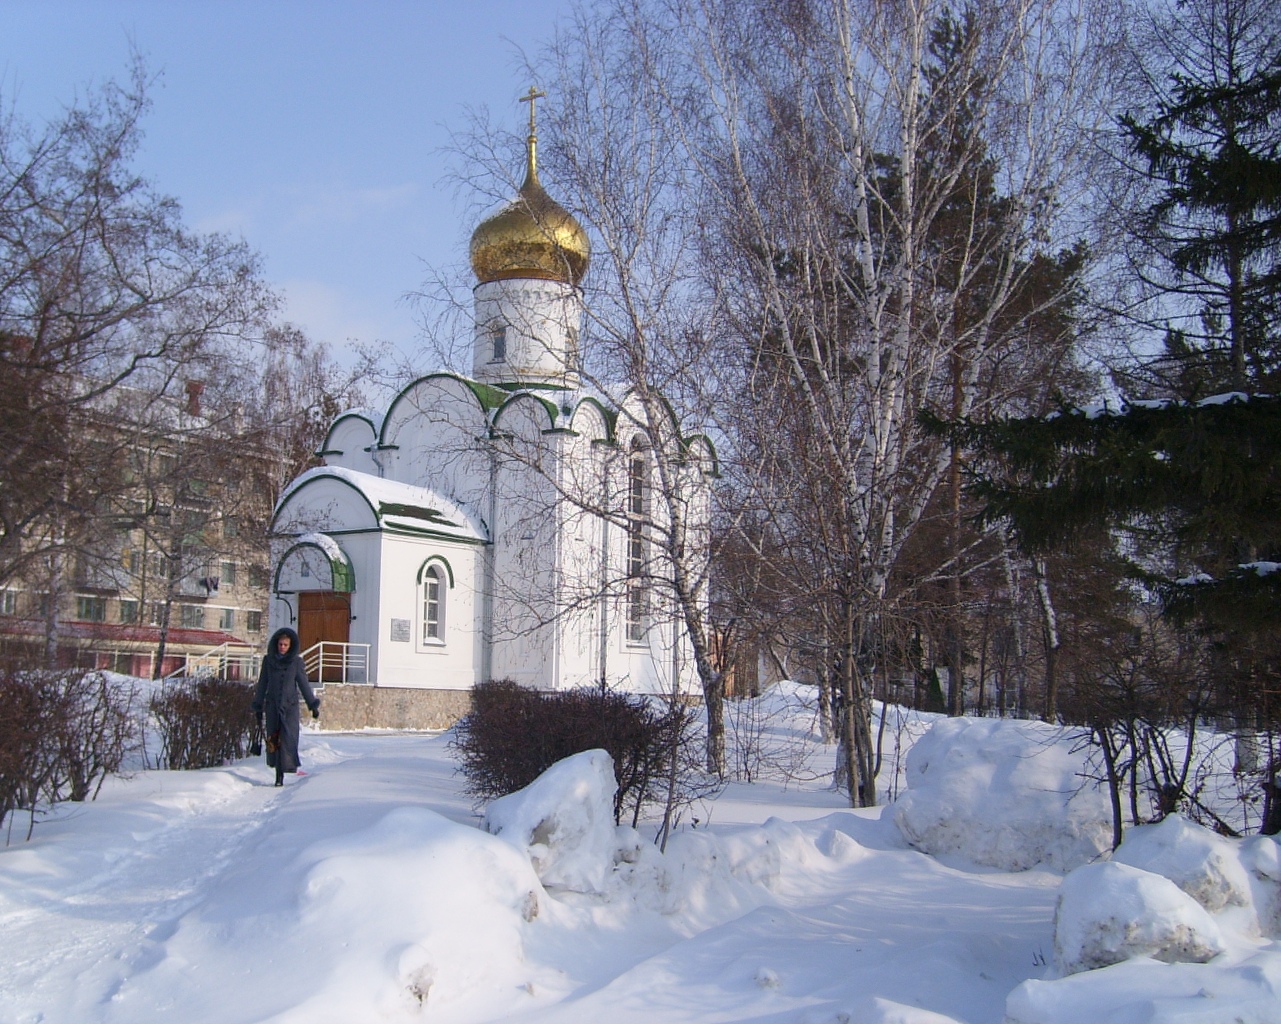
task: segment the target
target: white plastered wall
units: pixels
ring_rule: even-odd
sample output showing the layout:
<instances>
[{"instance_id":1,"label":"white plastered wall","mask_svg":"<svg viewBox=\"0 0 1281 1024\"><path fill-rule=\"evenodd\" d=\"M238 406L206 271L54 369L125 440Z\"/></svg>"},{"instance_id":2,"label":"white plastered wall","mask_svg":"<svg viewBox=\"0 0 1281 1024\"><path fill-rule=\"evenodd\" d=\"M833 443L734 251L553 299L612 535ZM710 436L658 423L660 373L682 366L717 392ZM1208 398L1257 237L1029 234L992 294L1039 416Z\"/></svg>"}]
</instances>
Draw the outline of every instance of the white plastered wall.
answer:
<instances>
[{"instance_id":1,"label":"white plastered wall","mask_svg":"<svg viewBox=\"0 0 1281 1024\"><path fill-rule=\"evenodd\" d=\"M482 566L482 546L384 533L380 565L380 607L370 626L378 635L377 682L383 686L441 689L469 689L477 680L481 658L480 590ZM422 571L428 561L442 569L443 636L438 644L423 636ZM453 586L448 584L452 572Z\"/></svg>"},{"instance_id":2,"label":"white plastered wall","mask_svg":"<svg viewBox=\"0 0 1281 1024\"><path fill-rule=\"evenodd\" d=\"M556 528L557 495L553 481L555 451L544 432L550 425L549 413L540 401L526 396L504 407L494 426L506 436L498 445L494 505L495 581L491 676L495 679L509 679L541 691L557 688L557 651L552 623L555 610L555 568L559 539Z\"/></svg>"},{"instance_id":3,"label":"white plastered wall","mask_svg":"<svg viewBox=\"0 0 1281 1024\"><path fill-rule=\"evenodd\" d=\"M370 449L378 442L372 422L356 414L348 414L339 418L331 428L326 439L324 461L326 465L342 467L376 475L379 471Z\"/></svg>"},{"instance_id":4,"label":"white plastered wall","mask_svg":"<svg viewBox=\"0 0 1281 1024\"><path fill-rule=\"evenodd\" d=\"M488 431L487 419L476 396L465 383L449 375L434 375L420 380L403 391L388 414L382 436L383 449L378 456L385 478L429 488L468 506L474 513L483 514L488 485L489 461L485 441Z\"/></svg>"},{"instance_id":5,"label":"white plastered wall","mask_svg":"<svg viewBox=\"0 0 1281 1024\"><path fill-rule=\"evenodd\" d=\"M479 284L474 290L475 323L473 377L482 382L547 382L577 386L577 355L571 351L582 319L582 302L573 286L561 282L531 279L509 279ZM499 327L506 328L506 358L494 360L493 332Z\"/></svg>"}]
</instances>

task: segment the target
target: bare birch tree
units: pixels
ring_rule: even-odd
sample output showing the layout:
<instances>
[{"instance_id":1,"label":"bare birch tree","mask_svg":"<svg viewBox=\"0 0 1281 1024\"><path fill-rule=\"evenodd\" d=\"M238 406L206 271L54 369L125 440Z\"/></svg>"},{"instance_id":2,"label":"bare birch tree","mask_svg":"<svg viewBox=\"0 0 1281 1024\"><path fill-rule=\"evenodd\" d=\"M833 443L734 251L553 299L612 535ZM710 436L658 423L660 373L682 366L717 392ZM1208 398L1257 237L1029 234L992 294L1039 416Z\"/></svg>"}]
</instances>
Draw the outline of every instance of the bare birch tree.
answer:
<instances>
[{"instance_id":1,"label":"bare birch tree","mask_svg":"<svg viewBox=\"0 0 1281 1024\"><path fill-rule=\"evenodd\" d=\"M1087 0L994 2L955 13L942 2L701 2L610 5L596 15L612 34L580 39L583 49L621 48L608 58L635 83L573 113L575 126L597 134L617 125L633 135L632 149L607 166L637 194L655 195L638 154L680 154L680 227L702 247L700 300L715 304L708 329L718 342L719 387L746 399L754 417L788 427L806 446L759 452L761 501L788 542L807 530L806 588L817 597L835 654L851 801L875 802L871 690L896 561L949 472L950 452L919 429L917 411L933 403L963 417L980 411L995 364L1027 345L1029 320L1063 300L1070 283L1031 296L1039 259L1053 258L1071 236L1063 218L1084 187L1092 99L1106 52L1099 44L1105 12ZM634 232L605 242L629 258L640 251ZM617 196L621 182L599 173L600 191ZM680 295L669 271L664 309ZM638 205L652 234L656 204ZM794 503L799 493L809 499L810 515Z\"/></svg>"}]
</instances>

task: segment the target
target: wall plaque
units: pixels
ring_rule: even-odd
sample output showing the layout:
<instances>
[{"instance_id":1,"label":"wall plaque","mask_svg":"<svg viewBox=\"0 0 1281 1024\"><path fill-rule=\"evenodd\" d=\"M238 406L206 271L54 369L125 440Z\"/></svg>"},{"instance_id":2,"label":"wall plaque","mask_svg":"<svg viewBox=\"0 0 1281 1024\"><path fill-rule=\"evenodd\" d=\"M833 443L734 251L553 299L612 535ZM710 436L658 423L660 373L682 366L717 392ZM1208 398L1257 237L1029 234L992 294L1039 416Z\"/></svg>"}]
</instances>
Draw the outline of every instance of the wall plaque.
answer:
<instances>
[{"instance_id":1,"label":"wall plaque","mask_svg":"<svg viewBox=\"0 0 1281 1024\"><path fill-rule=\"evenodd\" d=\"M411 642L411 621L407 619L392 618L390 621L390 640L394 642Z\"/></svg>"}]
</instances>

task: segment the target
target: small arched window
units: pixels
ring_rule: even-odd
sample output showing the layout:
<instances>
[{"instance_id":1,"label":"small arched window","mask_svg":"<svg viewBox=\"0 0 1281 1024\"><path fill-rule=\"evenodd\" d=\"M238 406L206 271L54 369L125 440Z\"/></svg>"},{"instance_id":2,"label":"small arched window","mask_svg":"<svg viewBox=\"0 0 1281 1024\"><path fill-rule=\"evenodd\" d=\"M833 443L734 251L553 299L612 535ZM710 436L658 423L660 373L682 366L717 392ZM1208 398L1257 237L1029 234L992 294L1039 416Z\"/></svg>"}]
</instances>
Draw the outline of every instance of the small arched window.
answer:
<instances>
[{"instance_id":1,"label":"small arched window","mask_svg":"<svg viewBox=\"0 0 1281 1024\"><path fill-rule=\"evenodd\" d=\"M443 575L439 566L431 565L424 571L422 579L422 636L425 643L443 643L444 637L445 589Z\"/></svg>"}]
</instances>

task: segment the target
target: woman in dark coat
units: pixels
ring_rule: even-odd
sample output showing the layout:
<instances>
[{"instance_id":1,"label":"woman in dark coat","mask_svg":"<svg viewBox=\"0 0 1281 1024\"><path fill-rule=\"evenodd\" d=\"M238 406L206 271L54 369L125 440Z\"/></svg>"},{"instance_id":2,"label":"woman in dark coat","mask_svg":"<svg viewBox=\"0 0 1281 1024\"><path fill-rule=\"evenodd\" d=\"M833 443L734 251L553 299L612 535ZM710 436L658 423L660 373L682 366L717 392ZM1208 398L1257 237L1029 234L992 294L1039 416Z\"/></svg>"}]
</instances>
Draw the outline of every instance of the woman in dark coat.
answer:
<instances>
[{"instance_id":1,"label":"woman in dark coat","mask_svg":"<svg viewBox=\"0 0 1281 1024\"><path fill-rule=\"evenodd\" d=\"M252 710L265 730L268 766L276 769L275 786L283 786L283 773L296 773L300 765L298 750L300 728L299 693L314 717L318 717L320 704L309 682L300 652L299 638L295 631L286 627L273 633L264 657L252 705Z\"/></svg>"}]
</instances>

